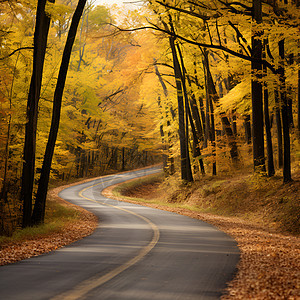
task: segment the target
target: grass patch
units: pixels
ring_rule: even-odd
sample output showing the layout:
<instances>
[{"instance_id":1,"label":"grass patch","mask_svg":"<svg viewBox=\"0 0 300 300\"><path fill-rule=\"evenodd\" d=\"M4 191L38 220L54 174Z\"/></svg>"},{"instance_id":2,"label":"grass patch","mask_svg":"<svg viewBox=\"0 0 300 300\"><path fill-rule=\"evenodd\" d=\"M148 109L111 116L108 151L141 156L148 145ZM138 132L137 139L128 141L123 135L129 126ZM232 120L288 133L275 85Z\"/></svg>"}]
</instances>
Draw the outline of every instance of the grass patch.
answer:
<instances>
[{"instance_id":1,"label":"grass patch","mask_svg":"<svg viewBox=\"0 0 300 300\"><path fill-rule=\"evenodd\" d=\"M0 236L0 245L5 243L14 242L20 242L42 236L48 235L55 232L59 232L63 230L66 224L77 221L79 217L79 213L75 208L65 206L61 204L54 200L50 200L52 201L47 201L45 216L45 223L40 225L29 227L22 229L17 229L11 237Z\"/></svg>"}]
</instances>

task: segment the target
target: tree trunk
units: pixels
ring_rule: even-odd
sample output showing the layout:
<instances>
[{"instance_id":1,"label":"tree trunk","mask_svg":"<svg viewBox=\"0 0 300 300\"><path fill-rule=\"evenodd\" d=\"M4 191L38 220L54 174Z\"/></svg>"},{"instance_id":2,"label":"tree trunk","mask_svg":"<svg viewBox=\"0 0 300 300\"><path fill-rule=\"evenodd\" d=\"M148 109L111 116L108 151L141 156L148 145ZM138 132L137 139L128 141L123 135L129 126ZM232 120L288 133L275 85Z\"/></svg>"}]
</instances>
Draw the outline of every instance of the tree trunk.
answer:
<instances>
[{"instance_id":1,"label":"tree trunk","mask_svg":"<svg viewBox=\"0 0 300 300\"><path fill-rule=\"evenodd\" d=\"M292 128L296 127L294 126L293 113L293 105L291 93L292 93L290 88L289 90L287 100L288 116L288 118L289 126Z\"/></svg>"},{"instance_id":2,"label":"tree trunk","mask_svg":"<svg viewBox=\"0 0 300 300\"><path fill-rule=\"evenodd\" d=\"M287 98L286 91L285 77L284 62L285 56L284 43L284 39L279 42L279 53L281 60L279 69L280 79L280 86L281 106L281 110L283 130L284 151L283 154L283 179L284 183L292 181L291 174L291 168L290 149L290 145L289 124L290 126L289 118Z\"/></svg>"},{"instance_id":3,"label":"tree trunk","mask_svg":"<svg viewBox=\"0 0 300 300\"><path fill-rule=\"evenodd\" d=\"M190 105L192 116L195 122L195 126L199 136L199 142L200 140L203 141L203 127L201 121L199 110L196 102L196 98L194 92L192 91L191 90ZM190 89L192 90L192 83L189 76L184 76L187 78ZM183 59L181 54L182 65L183 63Z\"/></svg>"},{"instance_id":4,"label":"tree trunk","mask_svg":"<svg viewBox=\"0 0 300 300\"><path fill-rule=\"evenodd\" d=\"M39 182L35 205L32 219L35 224L43 223L45 214L45 207L48 185L51 167L52 159L54 151L59 126L61 109L62 99L66 78L71 54L72 48L74 43L79 22L83 12L87 0L79 0L73 16L66 42L59 72L53 101L53 111L51 125L42 168L41 175Z\"/></svg>"},{"instance_id":5,"label":"tree trunk","mask_svg":"<svg viewBox=\"0 0 300 300\"><path fill-rule=\"evenodd\" d=\"M208 142L210 139L210 126L209 109L209 92L207 76L207 72L204 71L205 83L206 104L205 107L206 108L205 115L205 127L204 140L203 147L206 148L208 147ZM204 70L208 70L205 67L205 63L202 65L204 66Z\"/></svg>"},{"instance_id":6,"label":"tree trunk","mask_svg":"<svg viewBox=\"0 0 300 300\"><path fill-rule=\"evenodd\" d=\"M236 114L236 109L233 109L232 112L232 128L233 134L236 138L237 134L237 129Z\"/></svg>"},{"instance_id":7,"label":"tree trunk","mask_svg":"<svg viewBox=\"0 0 300 300\"><path fill-rule=\"evenodd\" d=\"M14 86L17 70L17 64L19 60L20 54L20 52L19 52L16 59L14 67L12 81L10 89L9 98L9 111L7 123L6 139L4 157L4 167L2 181L3 182L2 189L0 193L0 203L2 200L4 204L6 199L8 190L7 191L8 175L8 168L10 156L9 151L10 153L9 148L11 136L12 116L11 110L12 108L12 101Z\"/></svg>"},{"instance_id":8,"label":"tree trunk","mask_svg":"<svg viewBox=\"0 0 300 300\"><path fill-rule=\"evenodd\" d=\"M213 166L212 175L217 175L216 157L216 142L215 129L214 112L213 103L211 97L209 100L210 110L211 121L210 119L211 126L211 136L212 148Z\"/></svg>"},{"instance_id":9,"label":"tree trunk","mask_svg":"<svg viewBox=\"0 0 300 300\"><path fill-rule=\"evenodd\" d=\"M300 140L300 68L298 71L298 112L297 116L298 122L298 137ZM300 63L300 59L299 60L299 65ZM300 55L298 56L300 57Z\"/></svg>"},{"instance_id":10,"label":"tree trunk","mask_svg":"<svg viewBox=\"0 0 300 300\"><path fill-rule=\"evenodd\" d=\"M278 153L278 167L281 168L283 167L283 148L282 129L281 115L280 110L281 106L279 98L279 93L277 87L276 87L274 91L275 99L275 113L277 137Z\"/></svg>"},{"instance_id":11,"label":"tree trunk","mask_svg":"<svg viewBox=\"0 0 300 300\"><path fill-rule=\"evenodd\" d=\"M163 162L164 168L163 168L165 173L170 175L174 173L175 168L174 164L174 160L170 158L170 155L163 154ZM160 73L156 64L156 60L154 60L154 64L155 72L163 89L163 90L165 97L168 97L168 91L166 86ZM169 135L170 137L170 132L168 132L168 140L166 140L163 128L163 125L161 125L160 131L162 139L164 146L163 145L164 150L169 152L168 154L170 154L170 147L169 142L170 142ZM158 106L162 111L162 107L160 97L158 99ZM170 122L168 119L167 121L168 127ZM168 116L168 111L166 111L166 116ZM162 114L163 116L163 111ZM172 116L172 111L171 114Z\"/></svg>"},{"instance_id":12,"label":"tree trunk","mask_svg":"<svg viewBox=\"0 0 300 300\"><path fill-rule=\"evenodd\" d=\"M189 119L191 125L195 135L197 134L196 133L195 127L193 122L190 110L188 95L187 96L186 79L185 68L182 54L180 49L179 44L177 44L177 48L179 56L181 60L181 68L179 68L179 72L184 96L185 112L185 127L186 141L187 161L188 181L188 182L192 182L193 181L193 177L192 173L191 166L189 151ZM178 58L177 58L179 66L180 66ZM177 52L175 52L176 54L177 56ZM196 135L195 137L197 140ZM199 150L200 152L200 147Z\"/></svg>"},{"instance_id":13,"label":"tree trunk","mask_svg":"<svg viewBox=\"0 0 300 300\"><path fill-rule=\"evenodd\" d=\"M199 140L202 141L203 141L203 128L200 116L199 110L197 104L196 99L194 94L193 93L190 99L192 116L195 121L195 124L197 131L199 135Z\"/></svg>"},{"instance_id":14,"label":"tree trunk","mask_svg":"<svg viewBox=\"0 0 300 300\"><path fill-rule=\"evenodd\" d=\"M188 150L187 147L187 138L185 130L186 130L185 121L185 117L184 102L182 85L181 78L181 73L180 66L177 55L176 50L174 38L170 36L169 41L172 52L174 68L174 72L176 81L177 94L178 106L179 130L180 147L181 157L181 176L182 180L189 182L189 181L193 181L191 174L192 174L191 169Z\"/></svg>"},{"instance_id":15,"label":"tree trunk","mask_svg":"<svg viewBox=\"0 0 300 300\"><path fill-rule=\"evenodd\" d=\"M260 80L262 75L256 73L262 71L262 63L255 61L251 61L252 77L252 125L253 147L253 154L254 168L255 172L265 172L265 166L264 143L264 131L263 110L262 87ZM252 38L252 58L257 59L262 59L262 43L260 38L261 32L254 32ZM262 21L262 4L261 0L253 0L253 27L255 23L260 24Z\"/></svg>"},{"instance_id":16,"label":"tree trunk","mask_svg":"<svg viewBox=\"0 0 300 300\"><path fill-rule=\"evenodd\" d=\"M244 116L244 120L245 136L245 140L247 144L251 144L251 130L250 115L249 116L248 114Z\"/></svg>"},{"instance_id":17,"label":"tree trunk","mask_svg":"<svg viewBox=\"0 0 300 300\"><path fill-rule=\"evenodd\" d=\"M27 103L27 120L25 128L25 140L23 154L22 184L21 187L21 201L23 204L23 214L22 227L24 228L31 225L32 201L32 196L35 172L36 133L37 129L38 105L42 81L42 76L49 28L50 22L50 18L45 12L46 0L39 0L38 2L36 14L36 24L35 26L34 41L33 68Z\"/></svg>"},{"instance_id":18,"label":"tree trunk","mask_svg":"<svg viewBox=\"0 0 300 300\"><path fill-rule=\"evenodd\" d=\"M267 86L264 86L264 110L266 138L267 147L268 167L268 176L270 177L274 175L275 174L274 161L273 156L273 152L272 139L270 121L269 114L269 110L268 91Z\"/></svg>"},{"instance_id":19,"label":"tree trunk","mask_svg":"<svg viewBox=\"0 0 300 300\"><path fill-rule=\"evenodd\" d=\"M194 148L193 154L194 158L197 158L198 156L199 160L200 168L202 174L205 174L204 164L202 158L199 158L201 155L201 153L199 141L199 137L195 127L191 112L191 110L189 106L189 104L188 103L186 108L188 113L188 115L192 131L193 140Z\"/></svg>"},{"instance_id":20,"label":"tree trunk","mask_svg":"<svg viewBox=\"0 0 300 300\"><path fill-rule=\"evenodd\" d=\"M268 82L264 81L263 89L264 93L264 114L265 126L266 138L267 148L268 168L267 170L269 178L275 174L274 162L273 155L272 136L271 133L271 129L269 113L269 95L268 90L267 83ZM264 40L264 49L263 56L264 60L266 58L265 51L266 51L267 40ZM264 65L263 69L263 73L266 81L267 73L267 69Z\"/></svg>"},{"instance_id":21,"label":"tree trunk","mask_svg":"<svg viewBox=\"0 0 300 300\"><path fill-rule=\"evenodd\" d=\"M205 118L204 103L202 98L200 96L198 99L199 103L200 113L198 112L199 117L198 117L195 119L199 118L200 121L199 128L198 130L202 138L202 142L204 140L205 126ZM195 61L194 62L194 69L195 83L199 91L203 89L200 84L198 80L197 71L196 67L197 65ZM192 111L193 111L193 107L196 107L197 109L198 110L198 107L196 102L196 98L191 102L192 107ZM197 123L196 122L196 127L198 127ZM193 101L195 101L195 103L193 103ZM201 132L202 130L202 134Z\"/></svg>"},{"instance_id":22,"label":"tree trunk","mask_svg":"<svg viewBox=\"0 0 300 300\"><path fill-rule=\"evenodd\" d=\"M190 107L190 103L187 92L186 84L186 80L187 76L186 75L186 71L182 54L179 46L177 43L177 47L181 62L182 69L181 76L182 81L185 100L185 104L187 116L186 125L187 127L186 132L188 132L188 119L190 122L193 138L193 142L195 146L195 157L199 157L201 156L200 145L199 143L201 138L200 134L201 130L201 128L199 128L200 132L196 130ZM202 158L199 158L199 162L202 174L205 174L204 166ZM200 123L200 116L198 120ZM191 87L191 83L189 82L189 83ZM197 113L196 116L197 118Z\"/></svg>"},{"instance_id":23,"label":"tree trunk","mask_svg":"<svg viewBox=\"0 0 300 300\"><path fill-rule=\"evenodd\" d=\"M121 171L124 171L125 169L125 147L123 147L122 150L122 162Z\"/></svg>"},{"instance_id":24,"label":"tree trunk","mask_svg":"<svg viewBox=\"0 0 300 300\"><path fill-rule=\"evenodd\" d=\"M225 133L227 137L229 148L230 146L230 152L231 158L234 164L237 164L239 161L239 155L235 137L232 130L228 117L227 117L225 112L221 111L223 112L220 112L221 120L224 130L225 128ZM215 84L212 77L209 66L208 57L203 57L207 60L206 64L207 74L208 88L208 92L211 97L211 98L216 105L217 107L219 104L219 97L216 90Z\"/></svg>"}]
</instances>

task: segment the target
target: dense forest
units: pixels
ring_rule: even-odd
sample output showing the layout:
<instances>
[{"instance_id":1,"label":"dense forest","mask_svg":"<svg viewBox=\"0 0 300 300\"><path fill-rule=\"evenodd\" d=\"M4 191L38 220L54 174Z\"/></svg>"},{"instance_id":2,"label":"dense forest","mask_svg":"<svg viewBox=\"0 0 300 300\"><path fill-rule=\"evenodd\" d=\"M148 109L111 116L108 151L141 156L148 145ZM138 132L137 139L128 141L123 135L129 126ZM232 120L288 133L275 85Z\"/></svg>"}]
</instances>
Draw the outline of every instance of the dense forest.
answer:
<instances>
[{"instance_id":1,"label":"dense forest","mask_svg":"<svg viewBox=\"0 0 300 300\"><path fill-rule=\"evenodd\" d=\"M90 177L147 165L162 161L166 177L179 173L183 182L188 183L206 176L250 171L266 177L281 175L284 183L290 182L299 161L299 107L300 61L299 44L300 14L299 1L255 0L230 1L226 0L200 1L165 0L137 2L136 10L126 10L115 7L109 8L84 0L39 1L5 0L1 3L0 48L0 167L0 200L1 234L11 234L15 228L43 223L47 190L49 181L70 180L74 178Z\"/></svg>"}]
</instances>

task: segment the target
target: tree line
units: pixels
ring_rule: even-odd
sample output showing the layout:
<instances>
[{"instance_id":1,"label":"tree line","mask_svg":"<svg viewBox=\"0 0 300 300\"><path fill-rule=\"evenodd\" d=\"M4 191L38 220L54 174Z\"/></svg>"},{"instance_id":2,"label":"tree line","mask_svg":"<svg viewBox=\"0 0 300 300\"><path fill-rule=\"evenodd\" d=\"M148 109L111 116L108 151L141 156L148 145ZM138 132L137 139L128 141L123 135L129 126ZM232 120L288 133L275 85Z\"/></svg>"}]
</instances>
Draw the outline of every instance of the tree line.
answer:
<instances>
[{"instance_id":1,"label":"tree line","mask_svg":"<svg viewBox=\"0 0 300 300\"><path fill-rule=\"evenodd\" d=\"M156 21L132 30L151 29L162 34L168 41L170 56L176 84L178 107L178 125L180 145L182 180L193 181L190 155L192 148L194 158L199 158L201 173L205 173L201 152L210 144L211 148L212 174L216 175L216 142L220 131L215 127L219 125L226 139L232 164L240 167L241 160L238 147L237 126L237 117L243 117L247 143L252 142L253 163L254 171L272 177L275 173L273 137L271 131L273 123L276 123L278 167L283 167L283 182L291 182L291 132L296 148L299 142L294 140L299 133L299 121L296 129L294 119L299 117L299 1L254 1L148 1L148 6L156 16ZM248 101L246 107L227 100L237 92L239 87L248 80L251 88L244 96ZM130 29L118 28L122 31ZM189 139L194 143L190 145Z\"/></svg>"}]
</instances>

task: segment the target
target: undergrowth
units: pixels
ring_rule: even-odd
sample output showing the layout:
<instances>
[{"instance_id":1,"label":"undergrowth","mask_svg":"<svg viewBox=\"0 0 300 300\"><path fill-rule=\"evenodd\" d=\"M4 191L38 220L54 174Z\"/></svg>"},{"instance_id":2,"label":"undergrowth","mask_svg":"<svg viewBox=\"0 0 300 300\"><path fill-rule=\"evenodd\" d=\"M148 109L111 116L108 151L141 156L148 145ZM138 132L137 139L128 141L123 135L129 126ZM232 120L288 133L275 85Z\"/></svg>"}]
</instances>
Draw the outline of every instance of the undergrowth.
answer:
<instances>
[{"instance_id":1,"label":"undergrowth","mask_svg":"<svg viewBox=\"0 0 300 300\"><path fill-rule=\"evenodd\" d=\"M55 201L47 201L47 205L45 215L45 220L44 224L39 225L25 228L23 229L18 229L9 237L4 236L0 236L0 245L4 243L20 241L27 240L40 236L42 236L61 231L67 223L71 222L75 222L78 218L79 212L73 208L64 206Z\"/></svg>"}]
</instances>

